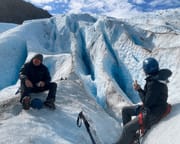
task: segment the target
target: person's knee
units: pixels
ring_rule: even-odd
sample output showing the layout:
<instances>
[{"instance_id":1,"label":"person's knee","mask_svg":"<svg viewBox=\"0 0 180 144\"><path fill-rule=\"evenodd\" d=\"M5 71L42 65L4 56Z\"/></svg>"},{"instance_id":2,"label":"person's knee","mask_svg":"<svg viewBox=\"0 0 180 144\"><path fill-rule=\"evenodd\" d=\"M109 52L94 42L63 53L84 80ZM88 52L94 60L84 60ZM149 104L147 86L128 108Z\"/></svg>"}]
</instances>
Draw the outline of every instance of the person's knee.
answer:
<instances>
[{"instance_id":1,"label":"person's knee","mask_svg":"<svg viewBox=\"0 0 180 144\"><path fill-rule=\"evenodd\" d=\"M130 108L126 107L123 107L122 110L122 115L128 114L127 113L128 109Z\"/></svg>"},{"instance_id":2,"label":"person's knee","mask_svg":"<svg viewBox=\"0 0 180 144\"><path fill-rule=\"evenodd\" d=\"M50 84L50 88L52 89L56 89L57 87L57 83L53 82L51 83Z\"/></svg>"},{"instance_id":3,"label":"person's knee","mask_svg":"<svg viewBox=\"0 0 180 144\"><path fill-rule=\"evenodd\" d=\"M125 113L126 111L126 107L123 107L122 109L122 113Z\"/></svg>"}]
</instances>

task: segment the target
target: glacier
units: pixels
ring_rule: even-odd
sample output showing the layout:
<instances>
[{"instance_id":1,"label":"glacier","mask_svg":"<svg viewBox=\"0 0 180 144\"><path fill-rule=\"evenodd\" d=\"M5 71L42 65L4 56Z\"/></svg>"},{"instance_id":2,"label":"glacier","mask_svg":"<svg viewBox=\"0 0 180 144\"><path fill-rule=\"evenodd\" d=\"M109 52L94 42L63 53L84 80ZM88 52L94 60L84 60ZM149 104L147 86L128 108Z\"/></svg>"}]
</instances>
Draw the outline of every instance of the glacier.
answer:
<instances>
[{"instance_id":1,"label":"glacier","mask_svg":"<svg viewBox=\"0 0 180 144\"><path fill-rule=\"evenodd\" d=\"M178 18L180 17L180 11L178 9L164 12L126 19L120 19L104 16L97 16L86 14L68 14L58 15L48 19L32 20L26 21L21 25L16 25L0 24L0 63L1 67L0 72L0 99L1 114L0 123L1 127L0 134L0 143L10 143L14 144L27 143L37 143L78 144L80 143L87 144L91 143L85 128L79 129L76 125L76 118L79 112L83 110L91 123L93 133L98 143L109 144L116 142L120 135L122 130L121 125L121 108L126 105L132 105L140 102L139 95L132 89L132 81L137 80L143 87L145 75L142 70L142 61L147 57L152 56L159 60L160 68L168 68L172 70L173 74L168 85L169 89L169 101L173 106L172 112L157 125L153 127L145 138L144 143L149 144L162 143L166 144L179 143L178 130L180 126L177 122L179 115L178 116L180 98L178 97L180 90L179 78L180 78L179 62L180 48L180 22ZM42 53L44 57L44 63L49 68L53 81L57 82L58 86L56 106L57 104L57 110L53 112L43 109L38 111L33 109L27 112L21 110L18 100L19 95L14 95L19 86L18 72L23 63L29 61L35 53ZM157 136L161 133L161 136Z\"/></svg>"}]
</instances>

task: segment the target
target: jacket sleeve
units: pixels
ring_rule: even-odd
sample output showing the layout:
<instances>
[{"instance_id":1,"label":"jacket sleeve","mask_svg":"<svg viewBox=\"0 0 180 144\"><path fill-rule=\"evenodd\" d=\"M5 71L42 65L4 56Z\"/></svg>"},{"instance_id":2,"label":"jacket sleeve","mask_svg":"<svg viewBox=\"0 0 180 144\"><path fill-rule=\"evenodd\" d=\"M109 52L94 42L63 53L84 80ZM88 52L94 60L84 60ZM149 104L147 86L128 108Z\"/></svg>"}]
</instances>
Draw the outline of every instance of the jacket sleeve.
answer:
<instances>
[{"instance_id":1,"label":"jacket sleeve","mask_svg":"<svg viewBox=\"0 0 180 144\"><path fill-rule=\"evenodd\" d=\"M141 87L138 91L140 97L142 102L144 103L145 97L145 92Z\"/></svg>"},{"instance_id":2,"label":"jacket sleeve","mask_svg":"<svg viewBox=\"0 0 180 144\"><path fill-rule=\"evenodd\" d=\"M159 88L158 82L154 81L151 81L151 83L150 81L146 87L145 96L144 94L144 99L143 104L144 102L145 107L151 108L153 106L157 105L158 101L159 93L158 87Z\"/></svg>"},{"instance_id":3,"label":"jacket sleeve","mask_svg":"<svg viewBox=\"0 0 180 144\"><path fill-rule=\"evenodd\" d=\"M19 75L20 80L23 80L28 79L28 64L24 64L20 70Z\"/></svg>"},{"instance_id":4,"label":"jacket sleeve","mask_svg":"<svg viewBox=\"0 0 180 144\"><path fill-rule=\"evenodd\" d=\"M46 84L50 83L51 79L51 77L49 71L47 67L45 67L45 73L44 80L43 80Z\"/></svg>"}]
</instances>

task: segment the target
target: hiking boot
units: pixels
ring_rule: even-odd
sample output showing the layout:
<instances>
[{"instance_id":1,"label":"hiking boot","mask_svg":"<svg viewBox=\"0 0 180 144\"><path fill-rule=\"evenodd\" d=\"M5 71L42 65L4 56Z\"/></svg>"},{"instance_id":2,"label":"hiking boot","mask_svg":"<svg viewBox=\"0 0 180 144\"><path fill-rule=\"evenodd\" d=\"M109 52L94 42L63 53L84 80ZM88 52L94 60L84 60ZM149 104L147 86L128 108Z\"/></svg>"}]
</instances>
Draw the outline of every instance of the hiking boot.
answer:
<instances>
[{"instance_id":1,"label":"hiking boot","mask_svg":"<svg viewBox=\"0 0 180 144\"><path fill-rule=\"evenodd\" d=\"M25 96L22 101L22 105L23 109L28 110L29 110L30 106L30 97L29 96Z\"/></svg>"},{"instance_id":2,"label":"hiking boot","mask_svg":"<svg viewBox=\"0 0 180 144\"><path fill-rule=\"evenodd\" d=\"M51 100L46 100L44 103L45 106L49 108L54 110L56 108L54 102L54 100L53 100L49 99Z\"/></svg>"}]
</instances>

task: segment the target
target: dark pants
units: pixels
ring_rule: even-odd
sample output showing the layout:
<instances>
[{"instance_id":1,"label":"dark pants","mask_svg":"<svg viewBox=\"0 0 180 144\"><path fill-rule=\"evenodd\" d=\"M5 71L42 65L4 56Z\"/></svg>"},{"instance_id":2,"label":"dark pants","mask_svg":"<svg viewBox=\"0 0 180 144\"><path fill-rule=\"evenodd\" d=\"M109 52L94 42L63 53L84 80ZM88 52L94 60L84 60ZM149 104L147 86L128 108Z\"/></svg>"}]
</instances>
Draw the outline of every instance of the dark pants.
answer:
<instances>
[{"instance_id":1,"label":"dark pants","mask_svg":"<svg viewBox=\"0 0 180 144\"><path fill-rule=\"evenodd\" d=\"M122 110L122 115L123 125L124 125L122 134L118 142L116 143L119 144L131 144L136 134L136 131L141 128L140 127L138 120L138 117L135 117L132 121L131 118L133 116L137 116L139 114L140 110L140 106L127 106L129 107L124 107Z\"/></svg>"},{"instance_id":2,"label":"dark pants","mask_svg":"<svg viewBox=\"0 0 180 144\"><path fill-rule=\"evenodd\" d=\"M38 87L34 85L34 86L35 87L31 88L26 87L24 82L21 82L21 96L20 101L22 104L22 99L26 96L30 96L30 93L37 93L42 92L48 90L49 90L48 95L46 99L47 100L51 100L55 101L56 95L57 84L54 82L48 83L50 84L43 86L45 87Z\"/></svg>"},{"instance_id":3,"label":"dark pants","mask_svg":"<svg viewBox=\"0 0 180 144\"><path fill-rule=\"evenodd\" d=\"M150 128L151 126L155 124L160 120L160 116L155 115L152 113L151 113L149 109L145 108L140 105L136 106L131 106L125 107L122 109L122 113L123 125L124 125L122 134L117 144L131 144L136 136L136 131L140 129L140 126L138 118L138 115L141 111L143 115L143 126L145 130L151 129ZM137 116L132 120L131 119L132 115L133 116Z\"/></svg>"}]
</instances>

